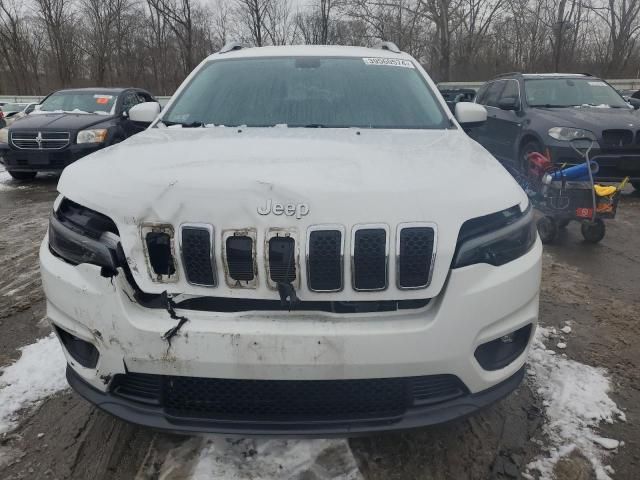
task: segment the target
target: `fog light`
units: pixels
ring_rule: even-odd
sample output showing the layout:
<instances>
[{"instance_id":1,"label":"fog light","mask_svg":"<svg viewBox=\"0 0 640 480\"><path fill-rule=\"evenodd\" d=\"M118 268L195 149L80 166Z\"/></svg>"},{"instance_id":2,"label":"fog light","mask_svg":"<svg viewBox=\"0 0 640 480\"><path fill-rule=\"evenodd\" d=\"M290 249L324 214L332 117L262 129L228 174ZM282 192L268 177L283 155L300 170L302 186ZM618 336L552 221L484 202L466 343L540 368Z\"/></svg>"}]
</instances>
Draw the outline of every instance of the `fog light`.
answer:
<instances>
[{"instance_id":1,"label":"fog light","mask_svg":"<svg viewBox=\"0 0 640 480\"><path fill-rule=\"evenodd\" d=\"M95 368L99 357L99 352L93 344L89 343L56 326L55 329L64 346L72 358L78 362L82 366L86 368Z\"/></svg>"},{"instance_id":2,"label":"fog light","mask_svg":"<svg viewBox=\"0 0 640 480\"><path fill-rule=\"evenodd\" d=\"M529 324L522 328L479 346L475 352L475 357L484 370L497 370L505 367L519 357L525 349L529 341L533 325Z\"/></svg>"}]
</instances>

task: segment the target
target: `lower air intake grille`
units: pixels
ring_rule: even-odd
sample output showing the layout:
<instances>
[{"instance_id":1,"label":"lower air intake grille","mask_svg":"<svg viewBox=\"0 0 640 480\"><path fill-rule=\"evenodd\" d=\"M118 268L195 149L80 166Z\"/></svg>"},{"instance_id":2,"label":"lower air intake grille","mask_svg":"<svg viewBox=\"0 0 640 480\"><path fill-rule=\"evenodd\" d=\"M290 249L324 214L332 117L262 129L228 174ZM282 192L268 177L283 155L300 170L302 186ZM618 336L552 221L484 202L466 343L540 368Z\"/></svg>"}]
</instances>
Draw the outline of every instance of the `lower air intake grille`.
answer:
<instances>
[{"instance_id":1,"label":"lower air intake grille","mask_svg":"<svg viewBox=\"0 0 640 480\"><path fill-rule=\"evenodd\" d=\"M385 229L381 228L357 229L354 236L353 255L353 285L355 290L381 290L386 288L387 284L387 233Z\"/></svg>"},{"instance_id":2,"label":"lower air intake grille","mask_svg":"<svg viewBox=\"0 0 640 480\"><path fill-rule=\"evenodd\" d=\"M254 270L253 249L253 238L246 236L233 236L226 239L226 257L229 275L233 280L240 281L250 281L254 279L255 274Z\"/></svg>"},{"instance_id":3,"label":"lower air intake grille","mask_svg":"<svg viewBox=\"0 0 640 480\"><path fill-rule=\"evenodd\" d=\"M268 246L269 252L269 271L271 280L277 283L289 283L294 282L296 278L295 247L295 240L290 237L274 237L269 240Z\"/></svg>"},{"instance_id":4,"label":"lower air intake grille","mask_svg":"<svg viewBox=\"0 0 640 480\"><path fill-rule=\"evenodd\" d=\"M337 291L341 290L343 286L342 259L342 232L338 230L319 230L313 231L309 234L308 257L308 281L310 289L316 291Z\"/></svg>"},{"instance_id":5,"label":"lower air intake grille","mask_svg":"<svg viewBox=\"0 0 640 480\"><path fill-rule=\"evenodd\" d=\"M328 421L344 419L388 418L402 415L408 408L442 402L468 394L468 390L456 376L448 375L370 379L340 380L243 380L153 375L130 373L114 377L112 394L142 403L160 403L168 414L176 417L250 421L270 420L291 421Z\"/></svg>"},{"instance_id":6,"label":"lower air intake grille","mask_svg":"<svg viewBox=\"0 0 640 480\"><path fill-rule=\"evenodd\" d=\"M216 286L216 279L213 264L213 250L212 245L213 231L210 227L190 226L183 226L181 232L181 241L182 253L185 271L188 282L195 285L210 286Z\"/></svg>"},{"instance_id":7,"label":"lower air intake grille","mask_svg":"<svg viewBox=\"0 0 640 480\"><path fill-rule=\"evenodd\" d=\"M429 227L407 227L400 230L398 266L398 284L400 288L415 288L426 287L429 282L431 265L433 256L434 246L434 230Z\"/></svg>"}]
</instances>

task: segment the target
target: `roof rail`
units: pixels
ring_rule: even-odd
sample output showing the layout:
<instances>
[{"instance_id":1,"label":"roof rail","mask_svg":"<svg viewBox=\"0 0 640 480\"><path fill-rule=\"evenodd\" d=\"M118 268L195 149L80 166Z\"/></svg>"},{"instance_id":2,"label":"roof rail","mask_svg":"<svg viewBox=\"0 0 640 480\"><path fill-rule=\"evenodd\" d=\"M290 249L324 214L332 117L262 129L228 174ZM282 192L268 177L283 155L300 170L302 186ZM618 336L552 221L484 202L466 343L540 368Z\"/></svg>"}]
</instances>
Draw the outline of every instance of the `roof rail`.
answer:
<instances>
[{"instance_id":1,"label":"roof rail","mask_svg":"<svg viewBox=\"0 0 640 480\"><path fill-rule=\"evenodd\" d=\"M582 75L589 77L593 77L593 74L586 72L578 72Z\"/></svg>"},{"instance_id":2,"label":"roof rail","mask_svg":"<svg viewBox=\"0 0 640 480\"><path fill-rule=\"evenodd\" d=\"M376 45L376 49L377 48L390 51L394 53L401 53L401 51L395 43L388 41L382 41Z\"/></svg>"},{"instance_id":3,"label":"roof rail","mask_svg":"<svg viewBox=\"0 0 640 480\"><path fill-rule=\"evenodd\" d=\"M505 73L499 74L494 77L495 78L499 78L507 76L523 75L522 74L521 72L507 72Z\"/></svg>"},{"instance_id":4,"label":"roof rail","mask_svg":"<svg viewBox=\"0 0 640 480\"><path fill-rule=\"evenodd\" d=\"M242 43L234 41L225 44L217 53L222 54L237 50L239 50L246 47L242 44Z\"/></svg>"}]
</instances>

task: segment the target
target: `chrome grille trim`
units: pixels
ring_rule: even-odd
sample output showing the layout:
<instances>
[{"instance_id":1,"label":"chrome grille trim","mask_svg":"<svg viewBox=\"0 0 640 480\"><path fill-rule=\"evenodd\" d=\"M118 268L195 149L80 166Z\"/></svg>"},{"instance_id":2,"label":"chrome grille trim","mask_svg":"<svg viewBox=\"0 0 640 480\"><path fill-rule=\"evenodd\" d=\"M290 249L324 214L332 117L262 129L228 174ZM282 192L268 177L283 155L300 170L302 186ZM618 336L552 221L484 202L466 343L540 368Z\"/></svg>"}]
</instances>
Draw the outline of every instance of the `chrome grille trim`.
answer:
<instances>
[{"instance_id":1,"label":"chrome grille trim","mask_svg":"<svg viewBox=\"0 0 640 480\"><path fill-rule=\"evenodd\" d=\"M66 148L70 143L70 132L40 132L10 131L10 136L11 144L16 148L22 150L60 150ZM60 138L55 138L57 136Z\"/></svg>"},{"instance_id":2,"label":"chrome grille trim","mask_svg":"<svg viewBox=\"0 0 640 480\"><path fill-rule=\"evenodd\" d=\"M182 263L182 267L185 272L185 277L188 283L195 286L211 287L215 287L218 285L216 260L215 257L215 229L213 225L202 223L184 223L180 225L179 246ZM210 246L209 257L212 274L213 284L202 284L191 281L187 267L187 262L185 258L183 246L183 234L185 229L191 229L206 230L209 235Z\"/></svg>"},{"instance_id":3,"label":"chrome grille trim","mask_svg":"<svg viewBox=\"0 0 640 480\"><path fill-rule=\"evenodd\" d=\"M318 225L313 225L308 227L307 232L305 249L305 253L307 276L307 285L310 291L322 293L337 292L344 290L344 252L345 246L346 230L344 226L339 224L320 224ZM311 288L310 271L310 254L311 234L317 231L339 231L341 235L340 258L341 284L339 288L331 290L319 290Z\"/></svg>"},{"instance_id":4,"label":"chrome grille trim","mask_svg":"<svg viewBox=\"0 0 640 480\"><path fill-rule=\"evenodd\" d=\"M352 287L354 291L383 291L387 289L389 284L389 255L390 233L390 229L388 225L383 223L371 223L369 224L358 224L353 226L351 234L351 271ZM355 255L356 237L356 233L360 230L367 230L369 229L381 229L385 231L385 279L383 287L380 288L368 289L357 288L356 283L356 271L354 255Z\"/></svg>"},{"instance_id":5,"label":"chrome grille trim","mask_svg":"<svg viewBox=\"0 0 640 480\"><path fill-rule=\"evenodd\" d=\"M437 225L432 222L407 222L398 224L396 232L396 285L398 289L405 290L414 290L427 288L431 283L434 268L437 249L437 239L438 235ZM429 268L427 283L423 285L419 286L406 287L401 285L400 268L401 233L403 229L408 228L417 228L425 227L433 229L433 245L431 258Z\"/></svg>"}]
</instances>

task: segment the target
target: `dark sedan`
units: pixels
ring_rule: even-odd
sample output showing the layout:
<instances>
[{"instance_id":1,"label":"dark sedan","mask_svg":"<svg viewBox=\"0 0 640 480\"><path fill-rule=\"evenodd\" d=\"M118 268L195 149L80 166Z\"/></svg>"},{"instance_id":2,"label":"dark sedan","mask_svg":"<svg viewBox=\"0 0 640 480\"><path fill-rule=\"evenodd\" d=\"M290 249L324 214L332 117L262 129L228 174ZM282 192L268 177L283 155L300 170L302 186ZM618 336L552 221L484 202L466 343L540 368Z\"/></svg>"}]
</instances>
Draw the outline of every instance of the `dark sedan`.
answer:
<instances>
[{"instance_id":1,"label":"dark sedan","mask_svg":"<svg viewBox=\"0 0 640 480\"><path fill-rule=\"evenodd\" d=\"M134 88L93 88L63 90L53 93L44 99L32 114L17 121L9 127L0 130L0 159L11 176L20 180L33 179L38 172L60 171L73 162L92 152L121 141L143 130L147 125L131 121L128 116L129 109L139 103L155 101L151 94L143 90Z\"/></svg>"},{"instance_id":2,"label":"dark sedan","mask_svg":"<svg viewBox=\"0 0 640 480\"><path fill-rule=\"evenodd\" d=\"M602 181L619 181L628 176L636 189L640 189L640 114L635 110L606 82L593 76L578 74L506 74L486 83L478 92L476 102L485 105L488 111L488 119L485 124L471 130L471 135L501 161L514 163L521 169L529 153L535 151L545 154L556 164L577 164L584 161L571 146L570 139L587 136L595 142L590 156L598 162L600 169L596 177Z\"/></svg>"}]
</instances>

